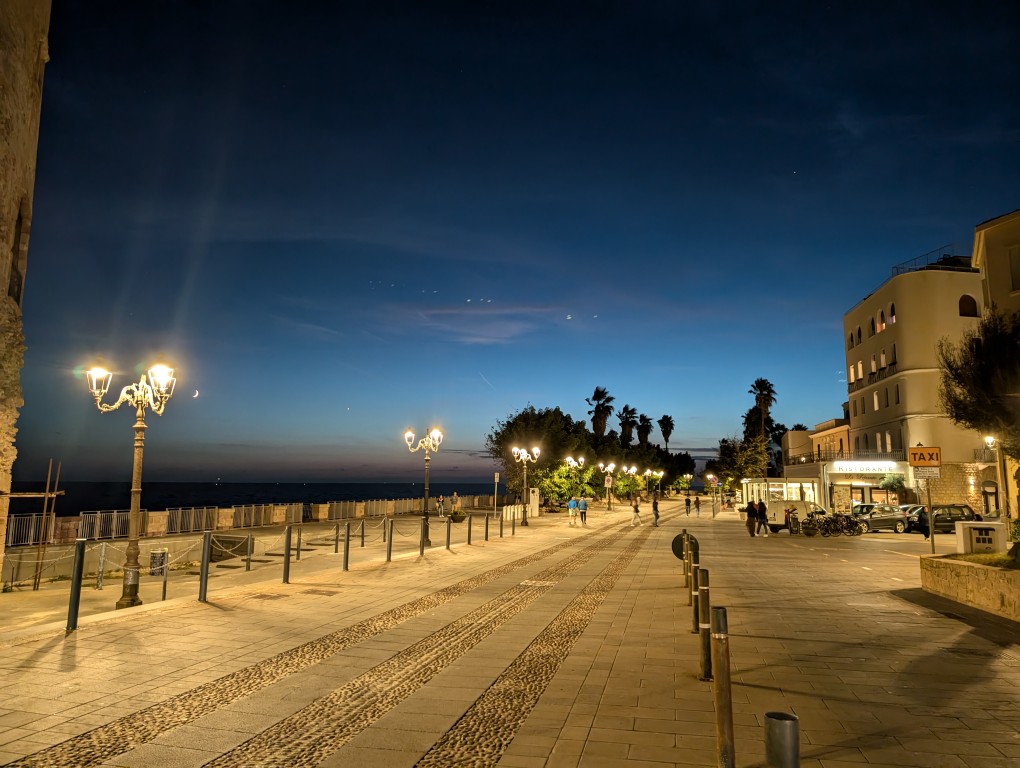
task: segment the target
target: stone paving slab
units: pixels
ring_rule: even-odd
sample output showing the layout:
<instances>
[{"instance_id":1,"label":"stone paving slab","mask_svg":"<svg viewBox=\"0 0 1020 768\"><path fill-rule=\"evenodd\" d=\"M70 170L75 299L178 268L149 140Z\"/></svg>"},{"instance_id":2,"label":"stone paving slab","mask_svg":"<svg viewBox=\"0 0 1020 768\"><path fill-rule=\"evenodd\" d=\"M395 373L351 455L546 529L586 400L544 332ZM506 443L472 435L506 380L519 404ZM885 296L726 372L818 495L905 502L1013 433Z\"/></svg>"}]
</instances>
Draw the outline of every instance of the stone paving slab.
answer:
<instances>
[{"instance_id":1,"label":"stone paving slab","mask_svg":"<svg viewBox=\"0 0 1020 768\"><path fill-rule=\"evenodd\" d=\"M685 517L668 500L662 528L629 527L629 510L591 515L590 529L571 528L554 516L534 521L515 538L384 562L364 562L343 574L331 552L304 556L287 586L254 573L215 593L210 605L186 598L91 618L67 638L54 626L0 633L0 761L28 765L234 765L258 739L266 741L258 765L398 766L431 765L580 766L714 766L717 754L712 683L700 681L700 646L670 541L684 527L701 542L701 564L710 572L713 603L728 608L737 766L764 765L764 712L787 711L800 717L802 766L832 768L867 765L988 767L1011 765L1020 757L1020 626L920 592L918 558L929 550L920 537L873 534L856 538L749 537L735 515ZM316 718L338 716L331 697L348 686L378 713L338 741L335 727L351 725L346 715L324 730ZM87 733L83 756L106 741L118 752L96 762L67 763L68 737ZM309 752L285 737L291 728L308 742ZM382 670L403 655L408 657L392 674Z\"/></svg>"}]
</instances>

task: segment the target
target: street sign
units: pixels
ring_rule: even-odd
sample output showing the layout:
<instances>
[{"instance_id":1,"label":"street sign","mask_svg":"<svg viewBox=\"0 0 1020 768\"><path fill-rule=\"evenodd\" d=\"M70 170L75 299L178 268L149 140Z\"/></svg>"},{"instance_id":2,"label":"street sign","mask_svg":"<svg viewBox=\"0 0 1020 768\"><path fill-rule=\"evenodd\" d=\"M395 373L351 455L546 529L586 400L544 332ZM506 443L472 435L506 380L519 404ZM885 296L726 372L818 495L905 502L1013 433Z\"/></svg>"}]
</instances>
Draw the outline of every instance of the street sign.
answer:
<instances>
[{"instance_id":1,"label":"street sign","mask_svg":"<svg viewBox=\"0 0 1020 768\"><path fill-rule=\"evenodd\" d=\"M612 487L614 479L612 475L606 475L604 481L604 486L608 488Z\"/></svg>"},{"instance_id":2,"label":"street sign","mask_svg":"<svg viewBox=\"0 0 1020 768\"><path fill-rule=\"evenodd\" d=\"M918 446L907 449L908 458L908 462L911 467L941 467L941 447Z\"/></svg>"},{"instance_id":3,"label":"street sign","mask_svg":"<svg viewBox=\"0 0 1020 768\"><path fill-rule=\"evenodd\" d=\"M922 466L916 466L913 472L915 478L920 479L941 479L940 467Z\"/></svg>"},{"instance_id":4,"label":"street sign","mask_svg":"<svg viewBox=\"0 0 1020 768\"><path fill-rule=\"evenodd\" d=\"M680 560L684 560L684 553L683 542L684 534L679 534L671 541L671 548L674 555Z\"/></svg>"},{"instance_id":5,"label":"street sign","mask_svg":"<svg viewBox=\"0 0 1020 768\"><path fill-rule=\"evenodd\" d=\"M494 483L498 483L500 479L500 473L495 471L494 476Z\"/></svg>"}]
</instances>

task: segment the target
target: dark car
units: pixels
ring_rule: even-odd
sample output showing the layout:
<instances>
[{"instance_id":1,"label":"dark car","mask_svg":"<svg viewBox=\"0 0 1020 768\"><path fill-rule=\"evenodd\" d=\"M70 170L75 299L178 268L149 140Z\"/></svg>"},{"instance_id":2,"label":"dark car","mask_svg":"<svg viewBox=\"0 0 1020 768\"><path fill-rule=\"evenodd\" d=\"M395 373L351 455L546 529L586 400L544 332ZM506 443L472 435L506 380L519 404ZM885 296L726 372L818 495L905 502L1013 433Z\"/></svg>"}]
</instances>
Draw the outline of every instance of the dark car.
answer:
<instances>
[{"instance_id":1,"label":"dark car","mask_svg":"<svg viewBox=\"0 0 1020 768\"><path fill-rule=\"evenodd\" d=\"M854 508L853 513L854 518L863 526L865 532L886 529L901 533L907 529L908 515L897 506L889 504L862 504Z\"/></svg>"},{"instance_id":2,"label":"dark car","mask_svg":"<svg viewBox=\"0 0 1020 768\"><path fill-rule=\"evenodd\" d=\"M978 519L972 508L966 504L937 504L932 506L934 517L934 527L936 533L955 533L955 524L959 521L972 521ZM928 536L928 516L926 507L920 506L908 515L907 532L919 531Z\"/></svg>"}]
</instances>

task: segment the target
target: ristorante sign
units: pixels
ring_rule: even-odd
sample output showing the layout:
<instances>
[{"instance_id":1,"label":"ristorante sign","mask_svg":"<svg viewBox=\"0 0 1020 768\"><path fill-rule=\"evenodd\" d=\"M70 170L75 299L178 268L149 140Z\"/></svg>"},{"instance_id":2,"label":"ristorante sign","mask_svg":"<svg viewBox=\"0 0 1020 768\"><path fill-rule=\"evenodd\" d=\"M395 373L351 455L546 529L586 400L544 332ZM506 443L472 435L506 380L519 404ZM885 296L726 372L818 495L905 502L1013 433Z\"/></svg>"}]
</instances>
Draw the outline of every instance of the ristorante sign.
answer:
<instances>
[{"instance_id":1,"label":"ristorante sign","mask_svg":"<svg viewBox=\"0 0 1020 768\"><path fill-rule=\"evenodd\" d=\"M832 472L843 474L884 474L896 471L897 465L896 461L886 460L864 461L837 461L833 462Z\"/></svg>"}]
</instances>

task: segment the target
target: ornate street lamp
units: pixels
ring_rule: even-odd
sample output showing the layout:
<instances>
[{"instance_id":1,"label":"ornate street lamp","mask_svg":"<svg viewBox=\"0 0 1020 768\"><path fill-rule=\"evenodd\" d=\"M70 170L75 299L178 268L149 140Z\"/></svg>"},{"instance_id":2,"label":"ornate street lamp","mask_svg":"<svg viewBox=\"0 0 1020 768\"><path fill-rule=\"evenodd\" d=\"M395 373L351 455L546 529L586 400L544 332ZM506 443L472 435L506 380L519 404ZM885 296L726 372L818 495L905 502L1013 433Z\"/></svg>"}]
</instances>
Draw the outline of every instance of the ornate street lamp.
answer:
<instances>
[{"instance_id":1,"label":"ornate street lamp","mask_svg":"<svg viewBox=\"0 0 1020 768\"><path fill-rule=\"evenodd\" d=\"M424 542L425 546L431 546L429 531L429 483L430 453L438 451L444 436L443 432L437 427L433 427L427 435L421 438L415 447L414 443L415 433L409 428L404 435L404 440L410 452L415 452L419 450L424 450L424 463L425 473L424 478L423 533Z\"/></svg>"},{"instance_id":2,"label":"ornate street lamp","mask_svg":"<svg viewBox=\"0 0 1020 768\"><path fill-rule=\"evenodd\" d=\"M659 470L652 473L656 479L657 487L657 494L661 496L661 481L665 473L663 470Z\"/></svg>"},{"instance_id":3,"label":"ornate street lamp","mask_svg":"<svg viewBox=\"0 0 1020 768\"><path fill-rule=\"evenodd\" d=\"M122 405L127 404L136 409L136 420L134 426L134 449L128 539L124 570L122 595L114 607L118 609L140 605L142 601L139 596L139 550L141 485L145 424L145 409L150 408L156 415L162 415L166 404L172 395L176 381L173 375L173 369L163 365L156 365L148 370L148 377L143 373L138 383L131 384L123 388L117 401L111 405L100 402L112 384L112 372L96 367L86 372L89 390L100 412L106 413L117 409Z\"/></svg>"},{"instance_id":4,"label":"ornate street lamp","mask_svg":"<svg viewBox=\"0 0 1020 768\"><path fill-rule=\"evenodd\" d=\"M604 486L606 490L606 494L608 507L608 511L612 511L612 489L614 478L615 463L606 464L601 461L598 465L599 470L604 474Z\"/></svg>"},{"instance_id":5,"label":"ornate street lamp","mask_svg":"<svg viewBox=\"0 0 1020 768\"><path fill-rule=\"evenodd\" d=\"M585 459L583 456L576 460L572 457L567 456L565 461L571 470L572 496L576 490L577 480L576 481L577 469L583 469Z\"/></svg>"},{"instance_id":6,"label":"ornate street lamp","mask_svg":"<svg viewBox=\"0 0 1020 768\"><path fill-rule=\"evenodd\" d=\"M525 527L529 525L527 519L527 512L529 500L527 473L527 464L530 462L537 462L540 452L539 447L533 447L530 452L526 449L518 447L513 447L512 452L515 461L523 465L524 494L524 505L521 525Z\"/></svg>"}]
</instances>

